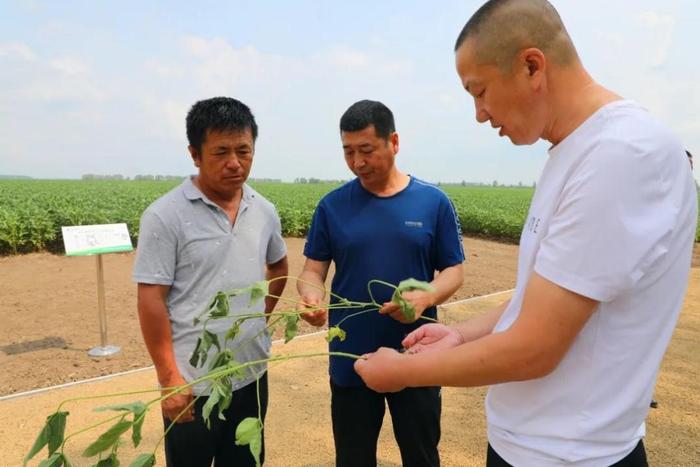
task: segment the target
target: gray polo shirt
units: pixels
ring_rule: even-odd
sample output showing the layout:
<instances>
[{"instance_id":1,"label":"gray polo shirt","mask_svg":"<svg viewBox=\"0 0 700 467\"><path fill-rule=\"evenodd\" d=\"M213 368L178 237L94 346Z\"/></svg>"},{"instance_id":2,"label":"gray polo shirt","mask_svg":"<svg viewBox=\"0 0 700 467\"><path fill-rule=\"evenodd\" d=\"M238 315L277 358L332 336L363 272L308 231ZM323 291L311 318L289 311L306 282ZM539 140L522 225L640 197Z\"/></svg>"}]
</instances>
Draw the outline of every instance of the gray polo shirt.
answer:
<instances>
[{"instance_id":1,"label":"gray polo shirt","mask_svg":"<svg viewBox=\"0 0 700 467\"><path fill-rule=\"evenodd\" d=\"M243 186L243 195L234 226L224 210L210 200L187 178L183 183L154 202L146 210L141 219L136 258L132 276L135 282L170 286L167 302L175 355L178 367L185 380L191 381L205 374L217 350L212 347L204 369L190 366L189 360L204 324L194 325L193 321L207 306L217 292L246 287L264 278L266 264L278 263L286 254L286 246L281 236L280 220L273 205L247 185ZM234 351L236 360L241 363L268 357L270 348L270 337L266 330L264 318L245 320L236 339L227 345ZM249 294L230 298L231 315L264 311L263 300L248 308ZM234 319L210 320L207 329L218 334L221 344ZM234 380L234 390L253 382L256 375L265 370L265 364L248 371L244 380ZM210 389L207 383L196 385L194 394L208 394Z\"/></svg>"}]
</instances>

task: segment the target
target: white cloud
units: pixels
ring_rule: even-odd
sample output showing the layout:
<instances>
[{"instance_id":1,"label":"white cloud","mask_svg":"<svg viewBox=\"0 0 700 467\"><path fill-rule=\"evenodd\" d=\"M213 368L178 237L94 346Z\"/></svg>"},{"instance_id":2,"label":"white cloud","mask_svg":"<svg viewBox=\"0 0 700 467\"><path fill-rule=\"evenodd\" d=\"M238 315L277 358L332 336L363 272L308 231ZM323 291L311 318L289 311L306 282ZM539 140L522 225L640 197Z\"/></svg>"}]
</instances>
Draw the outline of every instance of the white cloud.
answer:
<instances>
[{"instance_id":1,"label":"white cloud","mask_svg":"<svg viewBox=\"0 0 700 467\"><path fill-rule=\"evenodd\" d=\"M33 61L36 57L32 49L27 45L22 43L16 42L11 42L9 43L0 43L0 57L17 58L28 61Z\"/></svg>"},{"instance_id":2,"label":"white cloud","mask_svg":"<svg viewBox=\"0 0 700 467\"><path fill-rule=\"evenodd\" d=\"M88 65L78 59L70 57L60 57L51 60L50 65L52 68L66 75L72 76L87 73L91 70Z\"/></svg>"},{"instance_id":3,"label":"white cloud","mask_svg":"<svg viewBox=\"0 0 700 467\"><path fill-rule=\"evenodd\" d=\"M650 52L649 55L649 65L653 67L658 67L662 66L666 63L672 44L675 25L675 18L669 14L664 14L652 11L644 11L638 15L638 20L642 25L648 29L649 33L646 46Z\"/></svg>"}]
</instances>

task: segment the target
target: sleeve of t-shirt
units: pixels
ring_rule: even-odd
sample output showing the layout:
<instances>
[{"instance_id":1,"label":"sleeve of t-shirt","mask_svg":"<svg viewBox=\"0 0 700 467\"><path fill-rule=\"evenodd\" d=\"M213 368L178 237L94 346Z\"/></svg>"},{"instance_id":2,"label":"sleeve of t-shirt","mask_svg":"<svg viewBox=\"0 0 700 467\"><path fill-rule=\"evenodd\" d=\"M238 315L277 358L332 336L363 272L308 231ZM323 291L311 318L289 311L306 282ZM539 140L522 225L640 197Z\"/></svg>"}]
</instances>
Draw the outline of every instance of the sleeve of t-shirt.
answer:
<instances>
[{"instance_id":1,"label":"sleeve of t-shirt","mask_svg":"<svg viewBox=\"0 0 700 467\"><path fill-rule=\"evenodd\" d=\"M177 241L174 232L164 224L161 218L156 214L148 210L141 217L136 257L132 275L134 282L159 285L172 285L174 281L177 249Z\"/></svg>"},{"instance_id":2,"label":"sleeve of t-shirt","mask_svg":"<svg viewBox=\"0 0 700 467\"><path fill-rule=\"evenodd\" d=\"M436 233L436 270L441 271L452 266L462 263L465 259L461 233L461 228L457 214L453 204L447 196L442 193L439 209Z\"/></svg>"},{"instance_id":3,"label":"sleeve of t-shirt","mask_svg":"<svg viewBox=\"0 0 700 467\"><path fill-rule=\"evenodd\" d=\"M287 253L286 243L285 243L281 233L281 222L277 211L273 209L273 229L267 246L266 259L267 264L273 264L281 260Z\"/></svg>"},{"instance_id":4,"label":"sleeve of t-shirt","mask_svg":"<svg viewBox=\"0 0 700 467\"><path fill-rule=\"evenodd\" d=\"M328 223L325 204L322 201L316 208L312 220L310 229L308 233L304 249L304 254L307 258L318 261L330 261L332 258L332 253L328 228Z\"/></svg>"},{"instance_id":5,"label":"sleeve of t-shirt","mask_svg":"<svg viewBox=\"0 0 700 467\"><path fill-rule=\"evenodd\" d=\"M631 149L621 144L601 144L594 155L583 161L565 185L537 254L534 269L538 274L566 289L601 302L611 301L637 284L667 251L677 209L670 202L668 184L658 179L653 167L645 167L637 157L625 157Z\"/></svg>"}]
</instances>

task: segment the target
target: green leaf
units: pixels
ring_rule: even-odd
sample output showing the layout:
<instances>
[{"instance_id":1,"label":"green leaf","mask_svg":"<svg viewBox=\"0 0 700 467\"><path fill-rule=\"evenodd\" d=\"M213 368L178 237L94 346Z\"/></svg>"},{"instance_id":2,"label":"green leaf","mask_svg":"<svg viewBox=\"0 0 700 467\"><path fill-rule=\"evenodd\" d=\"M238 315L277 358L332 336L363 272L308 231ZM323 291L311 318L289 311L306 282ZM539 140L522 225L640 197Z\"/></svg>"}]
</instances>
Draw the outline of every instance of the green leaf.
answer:
<instances>
[{"instance_id":1,"label":"green leaf","mask_svg":"<svg viewBox=\"0 0 700 467\"><path fill-rule=\"evenodd\" d=\"M154 454L142 454L136 458L130 465L130 467L151 467L155 465L156 461Z\"/></svg>"},{"instance_id":2,"label":"green leaf","mask_svg":"<svg viewBox=\"0 0 700 467\"><path fill-rule=\"evenodd\" d=\"M189 362L194 368L198 367L199 362L201 353L202 339L198 338L196 345L192 354L190 358Z\"/></svg>"},{"instance_id":3,"label":"green leaf","mask_svg":"<svg viewBox=\"0 0 700 467\"><path fill-rule=\"evenodd\" d=\"M44 446L49 445L49 459L53 455L56 449L63 443L66 421L69 412L57 412L48 416L45 424L38 436L29 452L25 458L24 465L41 450Z\"/></svg>"},{"instance_id":4,"label":"green leaf","mask_svg":"<svg viewBox=\"0 0 700 467\"><path fill-rule=\"evenodd\" d=\"M220 318L228 316L229 312L230 304L228 295L222 292L218 292L212 301L210 305L210 311L209 316L213 318Z\"/></svg>"},{"instance_id":5,"label":"green leaf","mask_svg":"<svg viewBox=\"0 0 700 467\"><path fill-rule=\"evenodd\" d=\"M397 288L400 292L410 291L414 290L418 290L432 292L436 289L429 283L424 281L420 281L410 278L400 282Z\"/></svg>"},{"instance_id":6,"label":"green leaf","mask_svg":"<svg viewBox=\"0 0 700 467\"><path fill-rule=\"evenodd\" d=\"M235 338L238 334L240 331L240 323L237 319L233 324L228 330L225 335L225 339L226 341L235 339Z\"/></svg>"},{"instance_id":7,"label":"green leaf","mask_svg":"<svg viewBox=\"0 0 700 467\"><path fill-rule=\"evenodd\" d=\"M300 318L299 314L295 313L291 313L284 316L285 324L285 343L287 343L293 339L296 335L298 330L298 322Z\"/></svg>"},{"instance_id":8,"label":"green leaf","mask_svg":"<svg viewBox=\"0 0 700 467\"><path fill-rule=\"evenodd\" d=\"M130 428L133 424L133 421L122 420L114 425L104 433L94 442L86 448L82 455L84 457L91 457L100 453L114 446L120 436Z\"/></svg>"},{"instance_id":9,"label":"green leaf","mask_svg":"<svg viewBox=\"0 0 700 467\"><path fill-rule=\"evenodd\" d=\"M227 365L228 369L234 370L229 374L230 377L238 380L242 380L246 377L246 373L244 368L236 368L243 365L237 361L232 359Z\"/></svg>"},{"instance_id":10,"label":"green leaf","mask_svg":"<svg viewBox=\"0 0 700 467\"><path fill-rule=\"evenodd\" d=\"M144 406L142 411L134 411L133 427L132 432L132 442L134 447L138 447L142 439L142 427L146 417L147 408Z\"/></svg>"},{"instance_id":11,"label":"green leaf","mask_svg":"<svg viewBox=\"0 0 700 467\"><path fill-rule=\"evenodd\" d=\"M126 411L134 413L144 411L146 407L144 403L140 401L135 402L122 404L118 404L99 407L94 409L95 412L102 412L111 410L114 411Z\"/></svg>"},{"instance_id":12,"label":"green leaf","mask_svg":"<svg viewBox=\"0 0 700 467\"><path fill-rule=\"evenodd\" d=\"M233 352L229 349L225 349L215 355L210 366L210 370L221 367L226 366L228 362L232 360L233 356Z\"/></svg>"},{"instance_id":13,"label":"green leaf","mask_svg":"<svg viewBox=\"0 0 700 467\"><path fill-rule=\"evenodd\" d=\"M399 306L403 317L407 320L411 322L416 321L415 313L415 309L413 305L402 297L398 289L396 289L392 297L391 301Z\"/></svg>"},{"instance_id":14,"label":"green leaf","mask_svg":"<svg viewBox=\"0 0 700 467\"><path fill-rule=\"evenodd\" d=\"M207 353L213 344L217 349L219 351L221 351L221 348L217 334L211 332L207 330L203 330L203 337Z\"/></svg>"},{"instance_id":15,"label":"green leaf","mask_svg":"<svg viewBox=\"0 0 700 467\"><path fill-rule=\"evenodd\" d=\"M48 441L49 455L53 454L61 445L63 443L67 416L68 416L68 412L56 412L47 422L49 430L48 437Z\"/></svg>"},{"instance_id":16,"label":"green leaf","mask_svg":"<svg viewBox=\"0 0 700 467\"><path fill-rule=\"evenodd\" d=\"M326 339L329 344L333 339L337 337L341 342L345 340L346 336L346 332L342 329L337 326L329 327Z\"/></svg>"},{"instance_id":17,"label":"green leaf","mask_svg":"<svg viewBox=\"0 0 700 467\"><path fill-rule=\"evenodd\" d=\"M227 391L222 390L220 395L221 399L219 403L218 412L218 416L220 420L226 420L224 415L224 411L229 407L232 401L233 394L231 389Z\"/></svg>"},{"instance_id":18,"label":"green leaf","mask_svg":"<svg viewBox=\"0 0 700 467\"><path fill-rule=\"evenodd\" d=\"M63 466L66 460L63 454L59 452L55 452L48 458L43 460L39 463L39 467L59 467Z\"/></svg>"},{"instance_id":19,"label":"green leaf","mask_svg":"<svg viewBox=\"0 0 700 467\"><path fill-rule=\"evenodd\" d=\"M117 457L116 452L113 452L108 458L102 459L96 464L95 463L94 467L119 467L120 463Z\"/></svg>"},{"instance_id":20,"label":"green leaf","mask_svg":"<svg viewBox=\"0 0 700 467\"><path fill-rule=\"evenodd\" d=\"M261 299L268 295L269 289L269 282L264 280L263 281L259 281L253 284L250 289L250 300L248 306L251 306L258 302Z\"/></svg>"},{"instance_id":21,"label":"green leaf","mask_svg":"<svg viewBox=\"0 0 700 467\"><path fill-rule=\"evenodd\" d=\"M97 412L101 412L109 410L120 411L127 411L133 413L133 419L132 442L136 448L142 439L141 433L141 429L144 421L147 408L143 402L137 400L137 402L105 406L94 409Z\"/></svg>"},{"instance_id":22,"label":"green leaf","mask_svg":"<svg viewBox=\"0 0 700 467\"><path fill-rule=\"evenodd\" d=\"M408 291L418 290L431 292L435 290L428 282L421 281L411 278L400 282L395 290L391 301L399 306L402 314L405 319L412 322L416 320L415 309L413 305L402 297L401 293Z\"/></svg>"},{"instance_id":23,"label":"green leaf","mask_svg":"<svg viewBox=\"0 0 700 467\"><path fill-rule=\"evenodd\" d=\"M208 353L213 344L220 352L221 348L217 335L205 329L201 338L198 338L194 351L190 358L189 363L194 367L203 366L208 358Z\"/></svg>"},{"instance_id":24,"label":"green leaf","mask_svg":"<svg viewBox=\"0 0 700 467\"><path fill-rule=\"evenodd\" d=\"M258 467L260 464L260 456L262 448L262 422L257 418L251 417L247 417L240 422L236 429L235 436L236 437L235 444L238 445L248 445Z\"/></svg>"},{"instance_id":25,"label":"green leaf","mask_svg":"<svg viewBox=\"0 0 700 467\"><path fill-rule=\"evenodd\" d=\"M202 409L202 417L208 429L212 429L211 428L210 416L212 411L219 401L220 397L220 394L218 390L216 390L216 386L214 386L207 400Z\"/></svg>"}]
</instances>

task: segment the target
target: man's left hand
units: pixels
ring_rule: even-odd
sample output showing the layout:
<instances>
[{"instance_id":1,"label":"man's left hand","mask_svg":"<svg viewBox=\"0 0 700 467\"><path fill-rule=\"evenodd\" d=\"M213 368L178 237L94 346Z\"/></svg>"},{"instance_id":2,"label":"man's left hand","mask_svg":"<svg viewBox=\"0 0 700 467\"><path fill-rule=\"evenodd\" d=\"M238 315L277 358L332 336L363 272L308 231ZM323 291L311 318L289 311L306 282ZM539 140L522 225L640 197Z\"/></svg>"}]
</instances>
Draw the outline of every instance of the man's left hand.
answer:
<instances>
[{"instance_id":1,"label":"man's left hand","mask_svg":"<svg viewBox=\"0 0 700 467\"><path fill-rule=\"evenodd\" d=\"M401 380L402 373L400 368L403 360L410 357L399 353L395 350L389 348L381 347L376 352L365 355L354 363L354 369L367 385L368 387L377 392L383 393L390 392L397 392L407 387Z\"/></svg>"},{"instance_id":2,"label":"man's left hand","mask_svg":"<svg viewBox=\"0 0 700 467\"><path fill-rule=\"evenodd\" d=\"M425 291L415 290L402 293L402 297L410 303L412 304L415 310L415 320L408 320L402 315L399 305L392 302L385 302L380 310L380 314L385 314L402 323L407 324L414 322L419 319L427 308L434 306L433 297L432 293Z\"/></svg>"}]
</instances>

